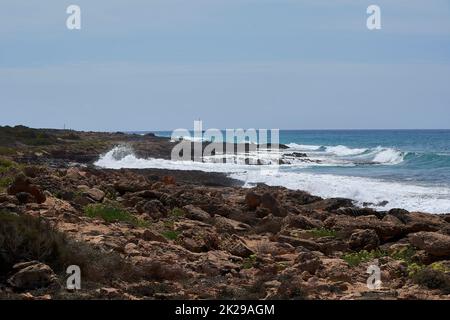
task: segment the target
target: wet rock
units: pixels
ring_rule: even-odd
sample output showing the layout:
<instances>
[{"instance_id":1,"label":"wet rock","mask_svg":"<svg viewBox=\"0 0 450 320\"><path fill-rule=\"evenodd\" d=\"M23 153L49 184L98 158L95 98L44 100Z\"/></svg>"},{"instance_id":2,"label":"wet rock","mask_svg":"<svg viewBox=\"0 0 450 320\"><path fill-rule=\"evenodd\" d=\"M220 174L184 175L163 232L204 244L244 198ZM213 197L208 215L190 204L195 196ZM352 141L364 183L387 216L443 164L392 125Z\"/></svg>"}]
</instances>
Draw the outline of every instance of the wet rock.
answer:
<instances>
[{"instance_id":1,"label":"wet rock","mask_svg":"<svg viewBox=\"0 0 450 320\"><path fill-rule=\"evenodd\" d=\"M329 198L331 199L326 199L309 204L304 207L306 207L313 210L320 210L333 212L340 208L347 207L353 207L353 200L345 198Z\"/></svg>"},{"instance_id":2,"label":"wet rock","mask_svg":"<svg viewBox=\"0 0 450 320\"><path fill-rule=\"evenodd\" d=\"M365 208L347 207L342 207L338 209L337 208L336 213L341 215L358 216L365 216L372 215L376 216L380 219L382 219L385 215L385 213L379 212L373 209L369 208Z\"/></svg>"},{"instance_id":3,"label":"wet rock","mask_svg":"<svg viewBox=\"0 0 450 320\"><path fill-rule=\"evenodd\" d=\"M409 234L408 238L411 244L416 247L425 251L429 254L438 257L450 257L450 236L441 234L436 232L418 232L418 233Z\"/></svg>"},{"instance_id":4,"label":"wet rock","mask_svg":"<svg viewBox=\"0 0 450 320\"><path fill-rule=\"evenodd\" d=\"M378 247L379 245L379 239L377 234L374 230L370 229L366 229L364 230L358 230L352 233L349 240L349 247L353 250L367 250L369 251L374 249Z\"/></svg>"},{"instance_id":5,"label":"wet rock","mask_svg":"<svg viewBox=\"0 0 450 320\"><path fill-rule=\"evenodd\" d=\"M13 269L16 271L15 274L8 279L8 284L15 288L20 290L35 289L46 287L56 282L57 277L51 268L47 265L36 261L22 263L14 265Z\"/></svg>"}]
</instances>

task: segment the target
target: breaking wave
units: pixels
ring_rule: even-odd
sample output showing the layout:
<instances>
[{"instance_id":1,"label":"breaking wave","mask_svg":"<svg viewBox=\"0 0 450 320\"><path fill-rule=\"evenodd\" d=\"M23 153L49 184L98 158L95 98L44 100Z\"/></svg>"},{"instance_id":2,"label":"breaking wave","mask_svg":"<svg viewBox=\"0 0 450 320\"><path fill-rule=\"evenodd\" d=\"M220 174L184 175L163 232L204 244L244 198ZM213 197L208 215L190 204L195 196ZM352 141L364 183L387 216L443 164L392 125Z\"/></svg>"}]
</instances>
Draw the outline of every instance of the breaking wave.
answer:
<instances>
[{"instance_id":1,"label":"breaking wave","mask_svg":"<svg viewBox=\"0 0 450 320\"><path fill-rule=\"evenodd\" d=\"M281 166L274 170L272 165L249 165L242 162L229 163L178 161L151 158L145 159L137 157L130 148L119 146L102 155L95 164L100 167L113 169L130 168L141 169L148 168L182 170L199 170L207 172L218 172L227 173L230 177L241 180L249 187L259 182L274 185L282 186L292 189L304 190L323 197L346 197L357 201L360 205L369 203L371 207L382 210L387 210L391 208L402 208L412 211L421 211L433 213L450 213L450 188L446 187L418 185L418 184L390 181L366 177L358 177L319 173L303 172L301 169L308 165L313 166L317 164L302 164L294 167L297 171L292 171L293 165ZM372 159L372 161L387 164L401 163L406 156L393 149L379 147L359 152L356 157L364 157ZM382 206L379 204L387 201L386 205Z\"/></svg>"}]
</instances>

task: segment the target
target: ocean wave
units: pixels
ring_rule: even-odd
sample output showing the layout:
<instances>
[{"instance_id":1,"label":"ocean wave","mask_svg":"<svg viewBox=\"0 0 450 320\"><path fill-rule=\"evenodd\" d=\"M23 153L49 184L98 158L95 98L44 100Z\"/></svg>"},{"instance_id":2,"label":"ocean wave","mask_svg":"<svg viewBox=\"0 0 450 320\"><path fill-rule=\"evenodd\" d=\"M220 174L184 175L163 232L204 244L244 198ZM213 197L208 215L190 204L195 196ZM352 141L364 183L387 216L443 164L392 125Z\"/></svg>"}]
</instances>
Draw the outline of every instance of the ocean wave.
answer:
<instances>
[{"instance_id":1,"label":"ocean wave","mask_svg":"<svg viewBox=\"0 0 450 320\"><path fill-rule=\"evenodd\" d=\"M280 172L274 175L264 175L263 173L254 171L248 171L244 173L234 173L230 175L232 178L239 179L246 182L248 186L258 183L264 183L274 186L283 186L292 189L304 190L316 195L324 197L344 197L356 200L360 206L366 203L373 203L371 207L381 210L387 210L393 208L402 208L412 211L420 211L434 213L446 213L450 212L450 188L442 187L423 186L396 182L391 182L369 178L323 174ZM387 205L383 206L376 205L384 201L388 201Z\"/></svg>"},{"instance_id":2,"label":"ocean wave","mask_svg":"<svg viewBox=\"0 0 450 320\"><path fill-rule=\"evenodd\" d=\"M367 149L365 148L350 148L346 146L340 145L336 146L332 146L324 147L325 148L325 152L330 153L337 156L351 156L361 154L367 151Z\"/></svg>"},{"instance_id":3,"label":"ocean wave","mask_svg":"<svg viewBox=\"0 0 450 320\"><path fill-rule=\"evenodd\" d=\"M321 147L322 146L312 145L305 145L294 143L290 143L286 145L291 149L295 149L297 151L316 151L320 149Z\"/></svg>"},{"instance_id":4,"label":"ocean wave","mask_svg":"<svg viewBox=\"0 0 450 320\"><path fill-rule=\"evenodd\" d=\"M369 178L301 172L287 172L271 165L261 165L257 166L240 163L224 163L206 162L176 161L161 159L145 159L136 157L130 148L119 146L102 155L95 165L101 167L113 169L130 168L140 169L149 168L180 170L199 170L207 172L220 172L227 173L230 177L244 181L249 186L259 182L271 185L278 185L293 189L304 190L323 197L346 197L355 200L360 204L367 203L376 204L388 200L387 206L379 207L372 205L375 209L386 210L393 208L402 208L412 211L421 211L433 213L445 213L450 212L450 187L423 186L398 182L393 182ZM379 151L385 158L380 160L392 161L395 157L390 157L387 152Z\"/></svg>"}]
</instances>

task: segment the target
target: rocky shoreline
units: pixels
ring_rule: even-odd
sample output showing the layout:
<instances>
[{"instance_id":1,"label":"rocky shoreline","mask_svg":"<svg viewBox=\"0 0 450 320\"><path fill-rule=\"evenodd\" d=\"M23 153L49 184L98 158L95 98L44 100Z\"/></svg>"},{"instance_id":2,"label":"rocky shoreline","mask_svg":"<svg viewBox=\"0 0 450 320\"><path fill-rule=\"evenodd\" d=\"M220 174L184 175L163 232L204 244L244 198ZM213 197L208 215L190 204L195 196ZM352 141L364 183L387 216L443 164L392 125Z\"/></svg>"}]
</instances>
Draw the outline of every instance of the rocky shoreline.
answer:
<instances>
[{"instance_id":1,"label":"rocky shoreline","mask_svg":"<svg viewBox=\"0 0 450 320\"><path fill-rule=\"evenodd\" d=\"M139 156L168 159L172 145L167 138L116 133L77 132L66 130L39 130L22 127L0 127L0 298L7 299L450 299L450 214L437 215L394 209L382 212L355 206L352 200L340 198L324 199L305 192L261 185L251 189L243 188L239 182L218 173L148 169L128 169L114 170L97 168L91 164L102 154L119 144L131 144ZM66 268L71 265L79 265L82 273L82 290L67 290L66 285ZM377 290L367 288L368 268L372 265L379 266L381 273L381 287Z\"/></svg>"}]
</instances>

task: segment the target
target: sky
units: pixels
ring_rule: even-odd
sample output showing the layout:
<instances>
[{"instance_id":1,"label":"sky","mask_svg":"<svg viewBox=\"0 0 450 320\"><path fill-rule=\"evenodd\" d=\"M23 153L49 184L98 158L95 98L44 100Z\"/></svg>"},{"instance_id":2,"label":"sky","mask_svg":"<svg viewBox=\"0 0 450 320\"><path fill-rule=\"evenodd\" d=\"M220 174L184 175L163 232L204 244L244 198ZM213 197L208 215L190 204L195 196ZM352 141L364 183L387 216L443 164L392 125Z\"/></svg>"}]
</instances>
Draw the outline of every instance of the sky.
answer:
<instances>
[{"instance_id":1,"label":"sky","mask_svg":"<svg viewBox=\"0 0 450 320\"><path fill-rule=\"evenodd\" d=\"M25 125L33 127L70 128L80 130L120 131L191 129L195 119L203 119L203 128L332 129L430 129L435 128L450 129L450 1L445 0L113 0L2 0L0 7L0 125ZM68 30L66 26L66 9L71 3L81 7L81 30ZM381 30L367 30L367 6L377 4L381 10Z\"/></svg>"}]
</instances>

